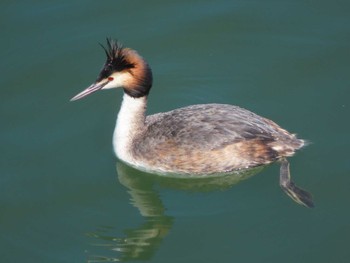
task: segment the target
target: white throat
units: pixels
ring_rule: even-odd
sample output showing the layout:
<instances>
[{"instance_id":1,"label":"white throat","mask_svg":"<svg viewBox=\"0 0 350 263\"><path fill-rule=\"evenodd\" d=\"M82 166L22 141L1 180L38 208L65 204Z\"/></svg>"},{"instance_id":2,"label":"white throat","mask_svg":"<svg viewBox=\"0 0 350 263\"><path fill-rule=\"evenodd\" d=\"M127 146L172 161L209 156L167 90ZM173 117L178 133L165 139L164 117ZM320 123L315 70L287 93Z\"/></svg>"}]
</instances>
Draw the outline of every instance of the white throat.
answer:
<instances>
[{"instance_id":1,"label":"white throat","mask_svg":"<svg viewBox=\"0 0 350 263\"><path fill-rule=\"evenodd\" d=\"M132 150L133 144L136 138L144 131L145 123L145 115L147 100L146 96L139 98L134 98L124 93L122 104L118 115L113 137L113 142L114 150L118 158L130 164L137 165L136 161L133 157Z\"/></svg>"}]
</instances>

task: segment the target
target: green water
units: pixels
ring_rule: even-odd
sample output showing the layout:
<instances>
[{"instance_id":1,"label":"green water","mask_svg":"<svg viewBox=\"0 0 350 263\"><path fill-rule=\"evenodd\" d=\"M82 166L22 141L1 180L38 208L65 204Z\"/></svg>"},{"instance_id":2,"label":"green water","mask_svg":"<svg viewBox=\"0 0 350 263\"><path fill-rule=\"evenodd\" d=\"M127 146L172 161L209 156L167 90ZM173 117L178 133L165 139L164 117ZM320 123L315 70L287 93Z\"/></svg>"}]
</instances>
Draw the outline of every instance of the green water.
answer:
<instances>
[{"instance_id":1,"label":"green water","mask_svg":"<svg viewBox=\"0 0 350 263\"><path fill-rule=\"evenodd\" d=\"M349 141L350 21L348 1L121 1L32 1L1 1L0 6L1 28L0 98L1 102L0 157L0 205L1 209L0 262L108 262L121 260L157 262L350 262L350 213L349 208L350 164L348 155ZM108 35L138 50L151 64L155 79L149 102L149 114L191 104L212 102L236 104L272 119L287 129L310 141L310 145L290 160L292 175L297 184L313 193L316 207L308 209L296 204L282 192L278 185L279 166L274 165L241 182L205 181L193 188L193 182L165 180L143 174L116 162L112 149L111 139L122 92L113 90L92 95L83 100L72 103L68 100L94 81L104 61L104 53L97 43L104 42Z\"/></svg>"}]
</instances>

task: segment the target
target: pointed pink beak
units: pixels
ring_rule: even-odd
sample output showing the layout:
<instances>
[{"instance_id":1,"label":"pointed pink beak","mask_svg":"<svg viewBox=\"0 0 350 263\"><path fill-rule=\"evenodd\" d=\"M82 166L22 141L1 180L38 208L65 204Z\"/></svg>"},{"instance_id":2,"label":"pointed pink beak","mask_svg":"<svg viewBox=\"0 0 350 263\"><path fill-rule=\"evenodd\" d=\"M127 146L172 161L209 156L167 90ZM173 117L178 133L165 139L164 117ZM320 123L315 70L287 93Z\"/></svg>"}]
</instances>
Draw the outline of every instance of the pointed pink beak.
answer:
<instances>
[{"instance_id":1,"label":"pointed pink beak","mask_svg":"<svg viewBox=\"0 0 350 263\"><path fill-rule=\"evenodd\" d=\"M84 97L97 91L102 89L109 81L106 81L102 83L101 82L97 83L95 83L91 85L87 88L72 98L71 97L70 101L75 101Z\"/></svg>"}]
</instances>

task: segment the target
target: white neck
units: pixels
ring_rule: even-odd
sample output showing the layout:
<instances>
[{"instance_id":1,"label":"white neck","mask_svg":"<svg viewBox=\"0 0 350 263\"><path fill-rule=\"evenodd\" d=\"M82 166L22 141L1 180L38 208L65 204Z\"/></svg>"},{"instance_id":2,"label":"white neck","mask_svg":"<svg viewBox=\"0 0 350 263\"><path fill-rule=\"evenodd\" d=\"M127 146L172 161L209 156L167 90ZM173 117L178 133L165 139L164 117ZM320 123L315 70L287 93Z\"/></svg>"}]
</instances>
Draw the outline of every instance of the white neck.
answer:
<instances>
[{"instance_id":1,"label":"white neck","mask_svg":"<svg viewBox=\"0 0 350 263\"><path fill-rule=\"evenodd\" d=\"M146 96L139 98L134 98L124 93L123 100L117 119L115 130L114 129L113 142L114 150L118 158L128 163L132 164L136 164L131 152L132 148L135 138L143 132L145 125L145 114L147 102L147 98Z\"/></svg>"}]
</instances>

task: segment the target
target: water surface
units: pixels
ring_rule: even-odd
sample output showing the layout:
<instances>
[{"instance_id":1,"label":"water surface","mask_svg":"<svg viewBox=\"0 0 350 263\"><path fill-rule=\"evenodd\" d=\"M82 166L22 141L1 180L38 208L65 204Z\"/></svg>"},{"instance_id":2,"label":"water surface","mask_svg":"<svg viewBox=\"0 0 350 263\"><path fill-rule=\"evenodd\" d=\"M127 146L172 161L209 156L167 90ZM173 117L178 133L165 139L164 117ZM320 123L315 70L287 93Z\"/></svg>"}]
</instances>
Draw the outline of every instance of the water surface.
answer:
<instances>
[{"instance_id":1,"label":"water surface","mask_svg":"<svg viewBox=\"0 0 350 263\"><path fill-rule=\"evenodd\" d=\"M55 1L4 1L0 4L2 41L1 46L1 124L0 134L1 216L0 255L3 262L106 262L122 260L156 262L348 262L350 257L349 171L349 80L349 3L345 1L220 1ZM307 209L291 201L278 186L278 165L269 166L254 176L235 184L224 183L222 187L207 187L213 182L204 182L204 188L191 189L190 184L181 187L172 181L160 181L117 163L112 150L111 140L122 91L107 91L70 104L69 99L94 81L104 61L104 53L97 43L104 42L106 37L113 37L138 50L151 64L155 79L149 102L149 114L191 104L215 102L239 105L272 119L287 129L310 141L310 145L291 159L291 172L296 183L313 193L316 205L315 209Z\"/></svg>"}]
</instances>

